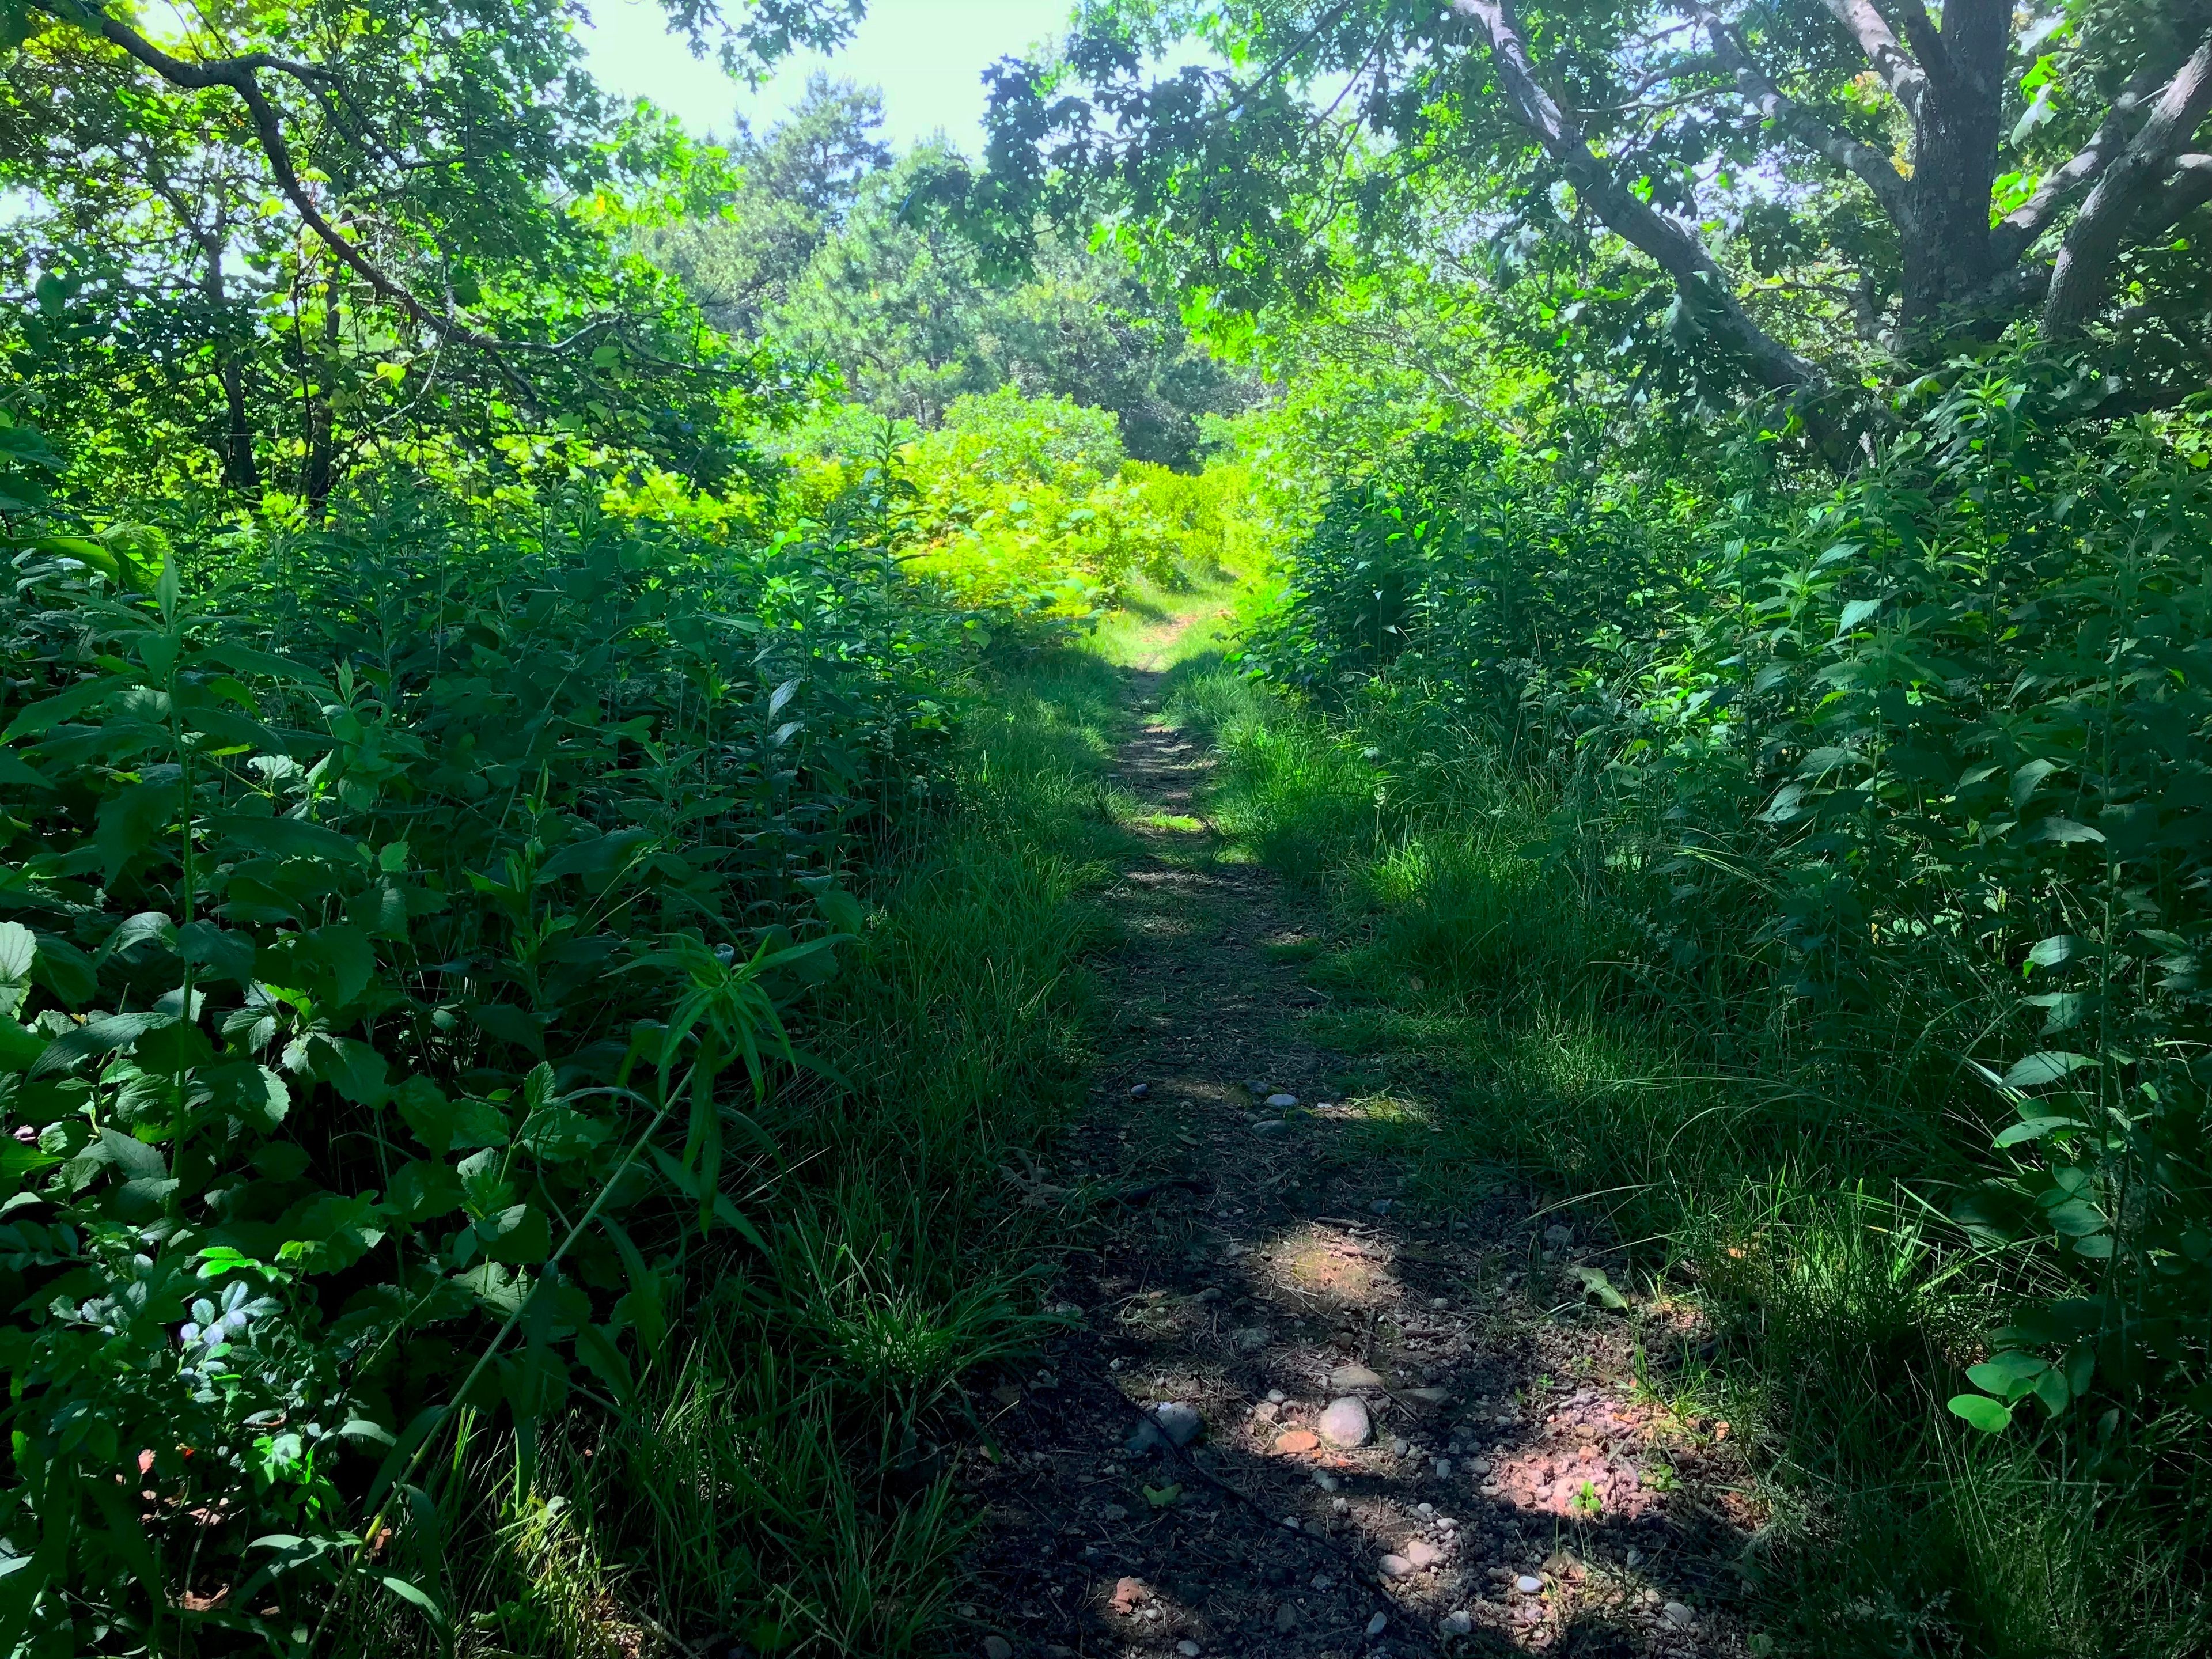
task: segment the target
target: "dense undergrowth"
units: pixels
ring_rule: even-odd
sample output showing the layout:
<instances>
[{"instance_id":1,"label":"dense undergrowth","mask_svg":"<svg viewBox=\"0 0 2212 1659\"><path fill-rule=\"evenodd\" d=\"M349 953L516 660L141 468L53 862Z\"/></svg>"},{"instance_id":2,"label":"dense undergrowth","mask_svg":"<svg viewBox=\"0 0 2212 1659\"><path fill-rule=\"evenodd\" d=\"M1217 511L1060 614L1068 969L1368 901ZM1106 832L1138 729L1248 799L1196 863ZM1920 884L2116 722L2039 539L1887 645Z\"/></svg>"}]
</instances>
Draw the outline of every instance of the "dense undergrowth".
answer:
<instances>
[{"instance_id":1,"label":"dense undergrowth","mask_svg":"<svg viewBox=\"0 0 2212 1659\"><path fill-rule=\"evenodd\" d=\"M2080 423L2026 374L1968 377L1913 419L1881 463L1835 490L1753 481L1725 497L1626 458L1600 473L1510 443L1419 441L1334 497L1252 629L1245 671L1187 678L1178 705L1227 755L1224 821L1260 855L1335 895L1342 930L1326 975L1340 1042L1446 1077L1445 1139L1421 1136L1419 1178L1442 1200L1485 1163L1523 1168L1633 1241L1661 1297L1689 1297L1713 1323L1714 1346L1648 1354L1650 1385L1723 1413L1753 1435L1765 1519L1741 1559L1770 1632L1808 1652L2181 1655L2207 1641L2204 1424L2212 1195L2203 1157L2208 755L2205 465L2201 425Z\"/></svg>"},{"instance_id":2,"label":"dense undergrowth","mask_svg":"<svg viewBox=\"0 0 2212 1659\"><path fill-rule=\"evenodd\" d=\"M405 490L324 531L167 546L155 532L20 545L9 617L8 1046L7 1368L15 1382L6 1639L26 1650L598 1651L621 1634L737 1631L762 1651L908 1651L931 1626L958 1525L930 1438L964 1370L1024 1340L1035 1316L999 1200L1000 1161L1046 1130L1067 1100L1084 1047L1082 807L1096 804L1097 688L1033 665L974 700L981 632L862 542L793 534L741 544L571 501L520 514Z\"/></svg>"}]
</instances>

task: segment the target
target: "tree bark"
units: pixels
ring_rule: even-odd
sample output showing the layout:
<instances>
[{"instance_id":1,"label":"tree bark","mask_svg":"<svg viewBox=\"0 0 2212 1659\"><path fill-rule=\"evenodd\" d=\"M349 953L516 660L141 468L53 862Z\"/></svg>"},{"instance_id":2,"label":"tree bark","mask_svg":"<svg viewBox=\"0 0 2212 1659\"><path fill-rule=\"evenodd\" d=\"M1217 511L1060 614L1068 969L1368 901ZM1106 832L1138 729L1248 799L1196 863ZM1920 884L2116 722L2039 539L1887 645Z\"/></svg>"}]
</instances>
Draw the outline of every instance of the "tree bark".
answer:
<instances>
[{"instance_id":1,"label":"tree bark","mask_svg":"<svg viewBox=\"0 0 2212 1659\"><path fill-rule=\"evenodd\" d=\"M2212 36L2209 34L2160 93L2146 123L2124 152L2104 170L2063 245L2053 269L2042 319L2045 335L2057 339L2079 333L2102 300L2127 231L2140 212L2168 191L2165 181L2195 132L2212 112ZM2195 185L2186 169L2175 197L2184 201L2194 193Z\"/></svg>"},{"instance_id":2,"label":"tree bark","mask_svg":"<svg viewBox=\"0 0 2212 1659\"><path fill-rule=\"evenodd\" d=\"M1909 334L1925 333L1971 295L1986 289L1998 267L1990 216L2000 126L2010 15L2008 0L1949 0L1943 11L1940 59L1922 67L1925 84L1913 108L1912 171L1899 223L1903 254L1901 326Z\"/></svg>"}]
</instances>

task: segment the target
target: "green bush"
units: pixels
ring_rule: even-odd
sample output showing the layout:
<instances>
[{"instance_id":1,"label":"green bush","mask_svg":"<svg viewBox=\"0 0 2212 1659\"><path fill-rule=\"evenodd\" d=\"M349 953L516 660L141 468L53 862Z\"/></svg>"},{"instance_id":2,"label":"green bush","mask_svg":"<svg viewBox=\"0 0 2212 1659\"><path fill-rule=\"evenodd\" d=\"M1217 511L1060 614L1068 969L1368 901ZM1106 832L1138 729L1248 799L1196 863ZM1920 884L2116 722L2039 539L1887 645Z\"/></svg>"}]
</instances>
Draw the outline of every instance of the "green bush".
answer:
<instances>
[{"instance_id":1,"label":"green bush","mask_svg":"<svg viewBox=\"0 0 2212 1659\"><path fill-rule=\"evenodd\" d=\"M219 1632L293 1647L363 1586L435 1621L469 1421L498 1419L526 1494L544 1430L577 1395L627 1408L664 1346L692 1266L769 1243L734 1194L780 1158L760 1103L796 1062L781 1012L825 976L861 917L841 878L943 775L948 704L963 673L957 617L920 607L881 555L790 540L738 549L577 508L499 519L401 491L378 514L326 533L183 550L139 593L68 541L19 547L3 623L12 706L0 768L10 845L0 939L7 1164L0 1222L15 1473L1 1528L0 1622L11 1650L76 1654L116 1641L172 1652Z\"/></svg>"},{"instance_id":2,"label":"green bush","mask_svg":"<svg viewBox=\"0 0 2212 1659\"><path fill-rule=\"evenodd\" d=\"M1571 447L1422 439L1332 499L1250 639L1246 663L1284 690L1193 685L1182 706L1214 727L1231 764L1220 814L1259 849L1360 908L1357 947L1313 970L1341 1000L1334 1041L1432 1056L1462 1080L1460 1133L1425 1147L1440 1193L1464 1154L1507 1159L1613 1212L1626 1237L1653 1241L1719 1321L1725 1354L1677 1385L1717 1392L1773 1453L1777 1549L1811 1529L1838 1581L1785 1578L1790 1619L1852 1651L1952 1638L2003 1652L2087 1651L2083 1608L2203 1558L2202 1461L2186 1450L2212 1401L2212 1179L2204 1164L2212 726L2208 434L2200 416L2085 422L2065 374L2026 361L1917 389L1876 459L1845 481L1668 469L1663 428L1592 468ZM2187 1597L2170 1601L2130 1651L2184 1652L2205 1628ZM1877 1640L1861 1605L1943 1595Z\"/></svg>"}]
</instances>

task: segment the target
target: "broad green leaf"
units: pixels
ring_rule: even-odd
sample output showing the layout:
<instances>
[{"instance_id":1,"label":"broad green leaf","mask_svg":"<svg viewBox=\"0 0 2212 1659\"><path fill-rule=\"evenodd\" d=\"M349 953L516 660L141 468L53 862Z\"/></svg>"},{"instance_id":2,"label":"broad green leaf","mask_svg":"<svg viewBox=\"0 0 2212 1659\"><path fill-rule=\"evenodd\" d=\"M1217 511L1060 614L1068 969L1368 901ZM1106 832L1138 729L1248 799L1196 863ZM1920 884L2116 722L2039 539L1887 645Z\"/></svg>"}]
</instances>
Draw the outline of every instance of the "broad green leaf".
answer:
<instances>
[{"instance_id":1,"label":"broad green leaf","mask_svg":"<svg viewBox=\"0 0 2212 1659\"><path fill-rule=\"evenodd\" d=\"M2045 1051L2029 1054L2010 1068L2001 1081L2006 1089L2024 1091L2044 1087L2065 1079L2077 1070L2094 1067L2097 1063L2093 1057L2063 1051Z\"/></svg>"},{"instance_id":2,"label":"broad green leaf","mask_svg":"<svg viewBox=\"0 0 2212 1659\"><path fill-rule=\"evenodd\" d=\"M2009 1407L1984 1395L1960 1395L1951 1398L1947 1404L1949 1411L1984 1433L1992 1434L2000 1433L2010 1425L2012 1414Z\"/></svg>"},{"instance_id":3,"label":"broad green leaf","mask_svg":"<svg viewBox=\"0 0 2212 1659\"><path fill-rule=\"evenodd\" d=\"M76 1027L52 1040L29 1073L34 1078L70 1071L86 1059L109 1054L135 1042L143 1034L174 1022L177 1017L167 1013L144 1012L110 1015Z\"/></svg>"}]
</instances>

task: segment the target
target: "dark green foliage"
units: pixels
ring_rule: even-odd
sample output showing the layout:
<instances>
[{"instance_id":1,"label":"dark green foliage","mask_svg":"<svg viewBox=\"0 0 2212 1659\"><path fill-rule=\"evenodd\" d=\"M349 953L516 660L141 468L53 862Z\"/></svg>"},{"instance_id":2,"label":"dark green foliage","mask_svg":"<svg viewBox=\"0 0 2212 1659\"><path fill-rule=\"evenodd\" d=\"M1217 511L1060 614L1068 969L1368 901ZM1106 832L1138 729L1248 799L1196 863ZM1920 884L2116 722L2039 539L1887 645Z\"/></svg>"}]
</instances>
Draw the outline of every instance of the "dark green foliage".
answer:
<instances>
[{"instance_id":1,"label":"dark green foliage","mask_svg":"<svg viewBox=\"0 0 2212 1659\"><path fill-rule=\"evenodd\" d=\"M1187 696L1235 762L1225 819L1271 857L1365 906L1365 945L1321 974L1345 1000L1347 1044L1425 1054L1465 1079L1460 1144L1602 1200L1702 1292L1731 1344L1701 1382L1768 1432L1778 1487L1777 1617L1836 1651L1892 1651L1859 1607L1893 1605L1899 1640L2010 1654L2097 1652L2100 1601L2202 1571L2201 1462L2185 1450L2212 1401L2212 1174L2203 1163L2212 745L2208 451L2202 421L2084 422L2066 370L1966 368L1905 410L1893 446L1844 485L1794 485L1745 465L1717 500L1662 427L1596 465L1560 444L1419 442L1333 499L1291 565L1290 590L1253 635L1250 665L1306 693L1338 730L1283 700L1218 686ZM2170 1597L2128 1651L2178 1653L2203 1634L2201 1603ZM1809 1506L1796 1525L1841 1556L1789 1554L1788 1504Z\"/></svg>"},{"instance_id":2,"label":"dark green foliage","mask_svg":"<svg viewBox=\"0 0 2212 1659\"><path fill-rule=\"evenodd\" d=\"M52 550L19 551L6 621L11 708L4 793L11 834L0 957L7 997L5 1231L16 1482L5 1524L7 1639L33 1652L84 1652L107 1626L162 1652L221 1629L293 1644L346 1587L376 1585L429 1612L453 1492L437 1446L465 1412L512 1424L517 1490L530 1490L540 1431L579 1389L623 1409L663 1347L690 1269L767 1243L732 1193L781 1158L755 1103L793 1063L780 1012L827 975L862 913L838 883L854 857L930 790L961 665L957 620L915 605L877 555L787 539L746 550L552 505L522 522L400 494L380 514L319 534L198 552L207 596L187 599L177 556L139 596Z\"/></svg>"}]
</instances>

